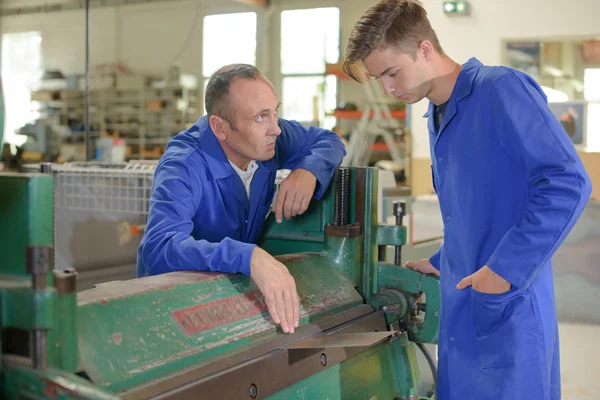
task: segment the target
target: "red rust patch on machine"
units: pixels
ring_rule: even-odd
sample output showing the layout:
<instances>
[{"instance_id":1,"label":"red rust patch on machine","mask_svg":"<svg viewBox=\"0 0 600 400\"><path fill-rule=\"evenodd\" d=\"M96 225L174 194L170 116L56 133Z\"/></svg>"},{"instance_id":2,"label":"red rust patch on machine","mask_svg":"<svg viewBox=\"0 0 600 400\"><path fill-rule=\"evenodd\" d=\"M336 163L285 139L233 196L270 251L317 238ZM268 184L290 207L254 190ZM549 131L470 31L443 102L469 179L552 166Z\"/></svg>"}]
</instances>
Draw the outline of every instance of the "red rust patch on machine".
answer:
<instances>
[{"instance_id":1,"label":"red rust patch on machine","mask_svg":"<svg viewBox=\"0 0 600 400\"><path fill-rule=\"evenodd\" d=\"M188 308L175 311L172 314L175 320L187 336L195 335L200 332L243 319L252 316L266 312L267 308L262 295L259 290L203 304Z\"/></svg>"}]
</instances>

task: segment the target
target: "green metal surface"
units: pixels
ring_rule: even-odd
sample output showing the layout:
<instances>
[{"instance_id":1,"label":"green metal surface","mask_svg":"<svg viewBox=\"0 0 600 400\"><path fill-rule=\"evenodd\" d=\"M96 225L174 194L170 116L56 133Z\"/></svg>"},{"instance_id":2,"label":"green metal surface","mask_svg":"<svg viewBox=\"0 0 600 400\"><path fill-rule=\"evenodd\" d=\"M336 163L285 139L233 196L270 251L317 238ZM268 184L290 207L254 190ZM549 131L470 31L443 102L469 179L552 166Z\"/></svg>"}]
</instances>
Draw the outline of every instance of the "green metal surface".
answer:
<instances>
[{"instance_id":1,"label":"green metal surface","mask_svg":"<svg viewBox=\"0 0 600 400\"><path fill-rule=\"evenodd\" d=\"M277 255L308 252L322 252L324 248L324 229L325 225L333 220L334 200L334 189L332 184L326 191L319 201L312 200L308 208L302 216L298 216L289 220L283 219L281 223L277 223L274 212L272 212L266 220L262 233L257 243L262 248L273 255Z\"/></svg>"},{"instance_id":2,"label":"green metal surface","mask_svg":"<svg viewBox=\"0 0 600 400\"><path fill-rule=\"evenodd\" d=\"M327 236L325 239L325 252L329 259L332 266L354 284L355 287L360 287L362 267L361 266L361 237L348 238Z\"/></svg>"},{"instance_id":3,"label":"green metal surface","mask_svg":"<svg viewBox=\"0 0 600 400\"><path fill-rule=\"evenodd\" d=\"M53 177L48 174L30 174L0 173L0 219L3 229L0 229L0 251L3 261L0 273L23 276L28 276L25 269L25 263L26 247L31 246L53 245ZM51 282L51 273L47 281Z\"/></svg>"},{"instance_id":4,"label":"green metal surface","mask_svg":"<svg viewBox=\"0 0 600 400\"><path fill-rule=\"evenodd\" d=\"M392 289L385 289L371 298L370 304L376 311L383 310L388 326L395 322L404 317L409 310L408 301L405 295L400 291Z\"/></svg>"},{"instance_id":5,"label":"green metal surface","mask_svg":"<svg viewBox=\"0 0 600 400\"><path fill-rule=\"evenodd\" d=\"M377 201L378 177L377 170L372 168L366 168L362 170L364 174L364 191L363 218L364 224L363 229L362 258L363 262L362 273L362 284L361 293L367 304L370 300L371 296L377 292L377 272L378 254L377 233L378 229L377 212Z\"/></svg>"},{"instance_id":6,"label":"green metal surface","mask_svg":"<svg viewBox=\"0 0 600 400\"><path fill-rule=\"evenodd\" d=\"M88 381L77 376L53 369L39 370L18 367L9 369L2 375L2 391L0 394L5 399L41 399L64 400L86 399L91 400L118 400L117 396L102 390L94 386Z\"/></svg>"},{"instance_id":7,"label":"green metal surface","mask_svg":"<svg viewBox=\"0 0 600 400\"><path fill-rule=\"evenodd\" d=\"M154 379L192 364L207 362L213 357L236 350L245 345L273 337L278 330L270 319L263 299L253 282L247 276L203 273L181 273L168 276L159 276L105 285L80 293L78 310L80 367L98 386L116 391ZM362 299L351 282L334 270L325 254L297 254L278 258L288 267L295 279L298 292L301 296L301 325L362 303Z\"/></svg>"},{"instance_id":8,"label":"green metal surface","mask_svg":"<svg viewBox=\"0 0 600 400\"><path fill-rule=\"evenodd\" d=\"M36 328L43 329L49 329L53 326L55 306L54 301L54 289L50 289L43 291L33 291L31 288L26 287L22 288L17 288L0 290L2 306L1 311L1 326L29 330Z\"/></svg>"},{"instance_id":9,"label":"green metal surface","mask_svg":"<svg viewBox=\"0 0 600 400\"><path fill-rule=\"evenodd\" d=\"M417 295L424 293L426 301L425 317L411 319L408 326L409 334L412 341L424 343L437 343L438 334L439 314L441 303L441 298L439 281L439 277L431 275L424 275L414 270L399 266L387 264L379 264L378 269L378 280L380 284L380 291L387 289L394 289L399 291L408 297L410 295Z\"/></svg>"},{"instance_id":10,"label":"green metal surface","mask_svg":"<svg viewBox=\"0 0 600 400\"><path fill-rule=\"evenodd\" d=\"M379 225L377 228L377 245L402 246L406 244L407 236L407 230L405 226L389 225Z\"/></svg>"},{"instance_id":11,"label":"green metal surface","mask_svg":"<svg viewBox=\"0 0 600 400\"><path fill-rule=\"evenodd\" d=\"M265 399L268 400L344 399L380 399L391 400L397 397L401 398L416 394L419 383L419 376L414 345L403 335L373 347L339 364L330 367Z\"/></svg>"},{"instance_id":12,"label":"green metal surface","mask_svg":"<svg viewBox=\"0 0 600 400\"><path fill-rule=\"evenodd\" d=\"M51 351L50 358L53 366L63 371L73 373L77 371L79 358L78 354L77 339L78 332L77 327L78 320L77 315L77 293L58 293L55 300L56 306L55 321L54 325L56 328L50 331L49 342L56 344L49 349Z\"/></svg>"}]
</instances>

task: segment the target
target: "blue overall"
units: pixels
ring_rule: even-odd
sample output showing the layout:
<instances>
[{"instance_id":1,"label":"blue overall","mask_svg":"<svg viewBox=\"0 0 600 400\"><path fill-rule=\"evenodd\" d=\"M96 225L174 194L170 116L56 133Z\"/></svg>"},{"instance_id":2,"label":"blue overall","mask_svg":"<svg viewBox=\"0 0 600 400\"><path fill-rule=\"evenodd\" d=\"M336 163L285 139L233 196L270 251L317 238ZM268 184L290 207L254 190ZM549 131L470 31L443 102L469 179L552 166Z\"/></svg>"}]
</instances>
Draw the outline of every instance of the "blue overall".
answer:
<instances>
[{"instance_id":1,"label":"blue overall","mask_svg":"<svg viewBox=\"0 0 600 400\"><path fill-rule=\"evenodd\" d=\"M440 270L442 299L439 333L439 362L437 400L560 400L559 340L554 294L551 258L582 212L591 194L590 180L570 139L548 107L545 95L533 79L522 73L508 68L484 66L474 58L466 63L459 75L438 133L434 121L435 107L431 103L427 112L434 187L438 195L444 226L444 242L441 248L429 261ZM513 285L508 292L501 294L485 294L470 288L462 290L455 288L459 281L486 266Z\"/></svg>"},{"instance_id":2,"label":"blue overall","mask_svg":"<svg viewBox=\"0 0 600 400\"><path fill-rule=\"evenodd\" d=\"M207 120L204 116L193 126L170 140L155 172L146 229L138 250L137 265L137 276L141 277L174 271L193 270L214 271L249 274L252 253L274 196L277 169L306 169L315 175L317 182L314 198L319 199L330 183L336 167L341 163L345 153L344 145L334 132L314 127L306 128L296 122L279 119L281 133L277 138L274 157L266 161L257 161L258 167L251 182L249 199L241 179L227 159Z\"/></svg>"}]
</instances>

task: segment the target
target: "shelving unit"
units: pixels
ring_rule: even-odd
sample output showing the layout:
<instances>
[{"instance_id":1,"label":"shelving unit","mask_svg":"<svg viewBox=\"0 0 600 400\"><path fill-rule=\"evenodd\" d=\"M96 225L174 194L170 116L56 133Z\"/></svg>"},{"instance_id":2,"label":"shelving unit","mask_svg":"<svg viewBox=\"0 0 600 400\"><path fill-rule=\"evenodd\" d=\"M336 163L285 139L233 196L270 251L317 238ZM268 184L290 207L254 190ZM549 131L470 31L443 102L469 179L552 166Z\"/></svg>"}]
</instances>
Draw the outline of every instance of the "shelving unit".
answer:
<instances>
[{"instance_id":1,"label":"shelving unit","mask_svg":"<svg viewBox=\"0 0 600 400\"><path fill-rule=\"evenodd\" d=\"M196 121L200 112L198 88L173 87L157 88L148 87L128 88L109 87L90 90L90 137L94 139L105 136L123 139L128 147L128 158L158 158L161 152L157 147L164 147L170 138ZM67 127L71 134L60 139L62 143L78 144L84 142L84 91L76 89L63 89L54 91L40 91L32 93L32 99L41 102L41 118L47 125Z\"/></svg>"},{"instance_id":2,"label":"shelving unit","mask_svg":"<svg viewBox=\"0 0 600 400\"><path fill-rule=\"evenodd\" d=\"M347 156L344 161L343 165L370 165L380 160L392 159L386 163L386 168L392 168L395 172L402 170L405 178L408 174L410 151L409 135L406 126L406 120L407 116L406 109L393 109L396 102L390 97L384 95L381 85L368 78L362 85L366 102L360 110L345 110L337 109L328 115L339 118L340 123L345 120L357 120L353 124L347 148ZM340 64L326 64L326 74L338 77L341 82L347 82L351 79L342 70Z\"/></svg>"}]
</instances>

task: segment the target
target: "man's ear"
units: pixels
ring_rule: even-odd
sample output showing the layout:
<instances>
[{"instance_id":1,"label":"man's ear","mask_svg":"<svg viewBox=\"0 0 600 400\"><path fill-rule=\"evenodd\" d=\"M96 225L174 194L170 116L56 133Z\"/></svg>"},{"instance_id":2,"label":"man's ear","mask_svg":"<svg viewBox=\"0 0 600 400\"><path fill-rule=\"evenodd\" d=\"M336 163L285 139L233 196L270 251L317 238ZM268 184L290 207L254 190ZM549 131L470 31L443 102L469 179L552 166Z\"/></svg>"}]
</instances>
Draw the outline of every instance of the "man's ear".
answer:
<instances>
[{"instance_id":1,"label":"man's ear","mask_svg":"<svg viewBox=\"0 0 600 400\"><path fill-rule=\"evenodd\" d=\"M228 124L224 120L219 117L215 115L211 115L209 118L209 123L212 130L217 138L222 141L226 139L228 131Z\"/></svg>"},{"instance_id":2,"label":"man's ear","mask_svg":"<svg viewBox=\"0 0 600 400\"><path fill-rule=\"evenodd\" d=\"M433 54L434 50L432 43L428 40L423 40L419 45L418 50L425 59L429 59Z\"/></svg>"}]
</instances>

